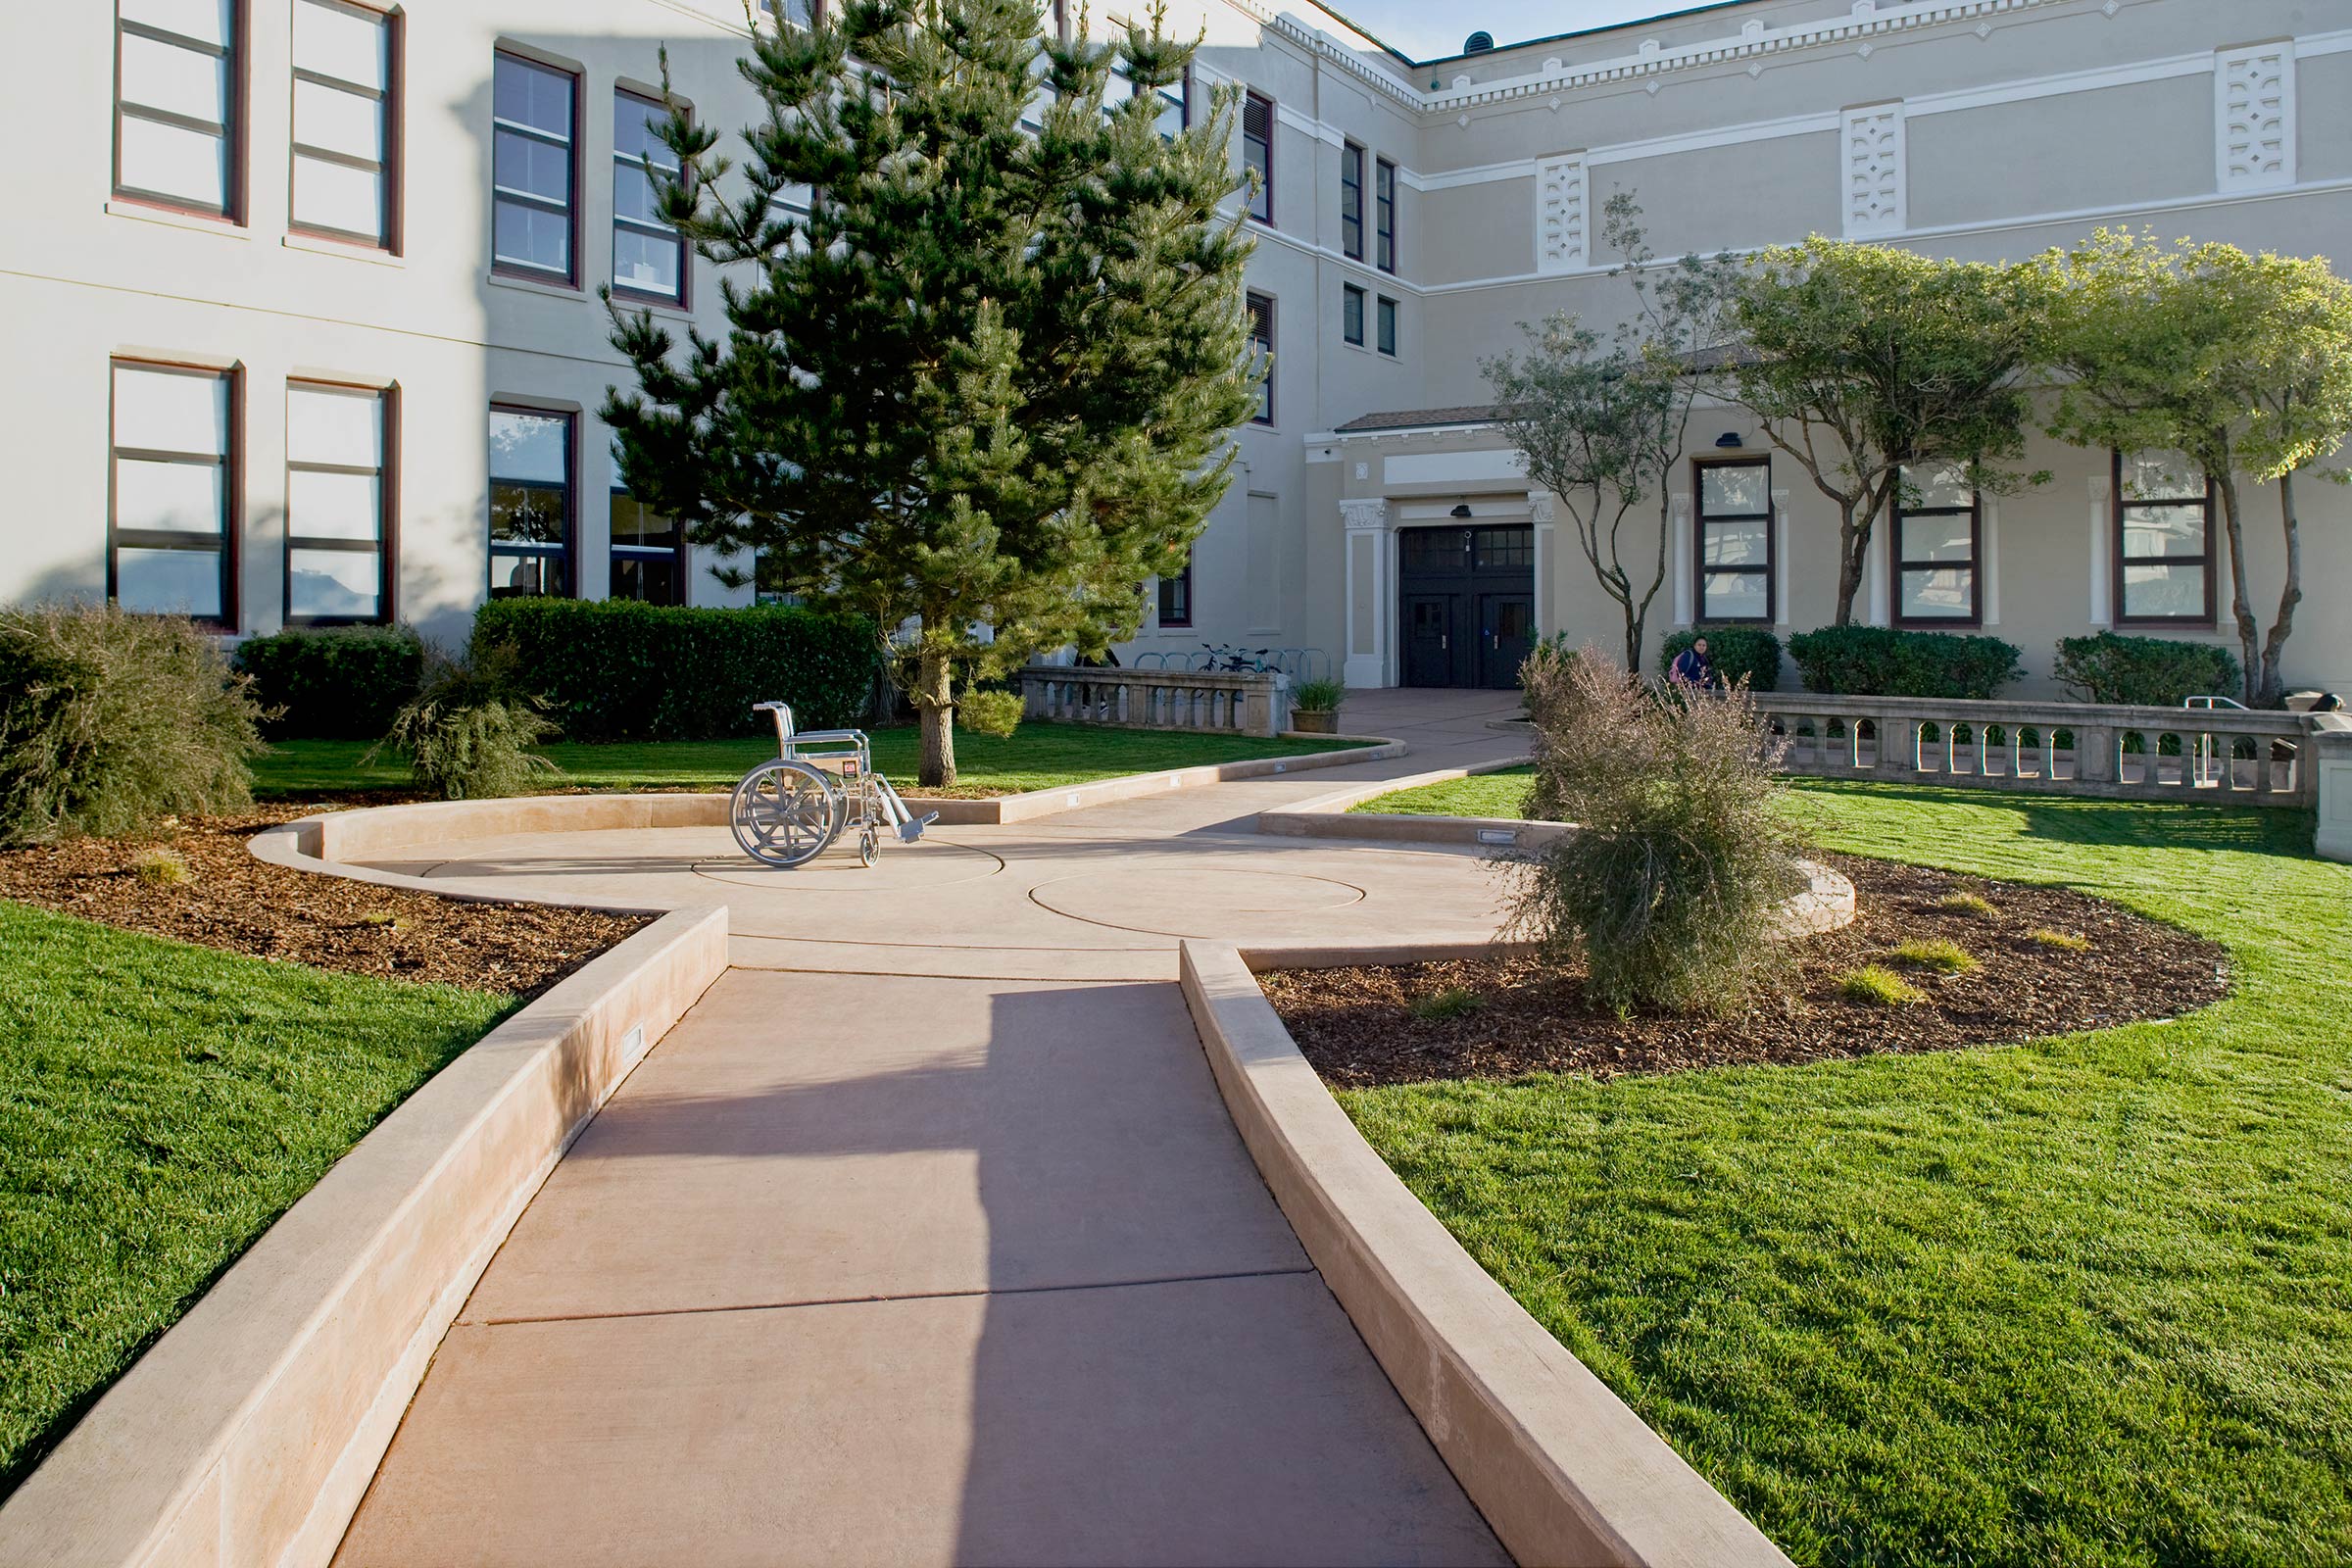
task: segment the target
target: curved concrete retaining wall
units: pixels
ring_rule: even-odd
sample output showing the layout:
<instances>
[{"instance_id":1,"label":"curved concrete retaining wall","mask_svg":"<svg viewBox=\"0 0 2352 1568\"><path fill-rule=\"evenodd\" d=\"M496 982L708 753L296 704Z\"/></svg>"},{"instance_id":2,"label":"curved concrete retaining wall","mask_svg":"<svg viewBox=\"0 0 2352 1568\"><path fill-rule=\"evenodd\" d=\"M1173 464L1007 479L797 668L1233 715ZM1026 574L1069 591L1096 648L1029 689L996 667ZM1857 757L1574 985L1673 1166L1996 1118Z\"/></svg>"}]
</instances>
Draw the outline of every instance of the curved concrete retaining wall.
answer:
<instances>
[{"instance_id":1,"label":"curved concrete retaining wall","mask_svg":"<svg viewBox=\"0 0 2352 1568\"><path fill-rule=\"evenodd\" d=\"M1188 940L1182 952L1182 985L1220 1090L1253 1158L1317 1268L1466 1492L1514 1557L1523 1564L1627 1564L1716 1568L1788 1563L1781 1551L1491 1279L1365 1143L1293 1043L1238 953L1231 948Z\"/></svg>"},{"instance_id":2,"label":"curved concrete retaining wall","mask_svg":"<svg viewBox=\"0 0 2352 1568\"><path fill-rule=\"evenodd\" d=\"M511 1017L420 1088L329 1171L96 1404L0 1510L0 1564L69 1568L293 1568L328 1562L444 1333L490 1258L566 1147L642 1056L725 968L726 911L718 907L676 910L599 956Z\"/></svg>"}]
</instances>

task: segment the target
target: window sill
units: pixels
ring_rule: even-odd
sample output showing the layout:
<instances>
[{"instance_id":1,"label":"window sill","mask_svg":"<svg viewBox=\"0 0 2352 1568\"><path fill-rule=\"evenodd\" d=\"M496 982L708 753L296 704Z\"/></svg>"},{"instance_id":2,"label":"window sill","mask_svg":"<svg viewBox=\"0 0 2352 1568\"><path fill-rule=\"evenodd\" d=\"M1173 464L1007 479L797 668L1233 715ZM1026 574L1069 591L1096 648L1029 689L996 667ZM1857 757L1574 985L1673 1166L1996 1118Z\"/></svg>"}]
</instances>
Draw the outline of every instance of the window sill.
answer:
<instances>
[{"instance_id":1,"label":"window sill","mask_svg":"<svg viewBox=\"0 0 2352 1568\"><path fill-rule=\"evenodd\" d=\"M379 247L371 247L356 241L346 241L289 230L281 239L284 247L329 257L351 260L371 265L406 270L406 259Z\"/></svg>"},{"instance_id":2,"label":"window sill","mask_svg":"<svg viewBox=\"0 0 2352 1568\"><path fill-rule=\"evenodd\" d=\"M176 210L132 199L119 197L107 199L104 210L109 215L240 240L251 239L250 231L234 220Z\"/></svg>"},{"instance_id":3,"label":"window sill","mask_svg":"<svg viewBox=\"0 0 2352 1568\"><path fill-rule=\"evenodd\" d=\"M691 309L675 301L656 296L640 295L616 288L612 291L612 302L615 308L630 312L644 311L684 323L691 323L695 318Z\"/></svg>"},{"instance_id":4,"label":"window sill","mask_svg":"<svg viewBox=\"0 0 2352 1568\"><path fill-rule=\"evenodd\" d=\"M487 281L491 286L509 289L560 300L587 301L593 298L577 285L554 282L494 271L487 273Z\"/></svg>"}]
</instances>

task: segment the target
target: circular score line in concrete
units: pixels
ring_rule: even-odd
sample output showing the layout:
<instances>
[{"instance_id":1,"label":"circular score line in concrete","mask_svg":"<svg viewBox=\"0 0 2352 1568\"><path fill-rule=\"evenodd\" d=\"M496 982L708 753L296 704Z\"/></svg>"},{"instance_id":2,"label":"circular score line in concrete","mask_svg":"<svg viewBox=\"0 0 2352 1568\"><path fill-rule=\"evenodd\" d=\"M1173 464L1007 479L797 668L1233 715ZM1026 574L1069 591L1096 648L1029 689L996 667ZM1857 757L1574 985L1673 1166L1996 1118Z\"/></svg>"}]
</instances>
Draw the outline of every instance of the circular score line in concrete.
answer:
<instances>
[{"instance_id":1,"label":"circular score line in concrete","mask_svg":"<svg viewBox=\"0 0 2352 1568\"><path fill-rule=\"evenodd\" d=\"M1299 873L1247 871L1215 866L1163 866L1079 874L1031 887L1027 897L1041 908L1090 924L1147 934L1181 937L1234 930L1239 919L1322 913L1364 902L1366 889L1338 879Z\"/></svg>"}]
</instances>

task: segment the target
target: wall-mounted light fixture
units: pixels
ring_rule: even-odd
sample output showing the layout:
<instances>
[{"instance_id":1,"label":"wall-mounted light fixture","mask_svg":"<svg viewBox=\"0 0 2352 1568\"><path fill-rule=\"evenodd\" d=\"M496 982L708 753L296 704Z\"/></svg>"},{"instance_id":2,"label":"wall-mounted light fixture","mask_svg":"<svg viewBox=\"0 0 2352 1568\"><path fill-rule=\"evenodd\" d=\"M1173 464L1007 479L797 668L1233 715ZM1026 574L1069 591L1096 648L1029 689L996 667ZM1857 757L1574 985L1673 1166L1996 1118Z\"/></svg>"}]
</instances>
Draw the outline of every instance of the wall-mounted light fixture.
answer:
<instances>
[{"instance_id":1,"label":"wall-mounted light fixture","mask_svg":"<svg viewBox=\"0 0 2352 1568\"><path fill-rule=\"evenodd\" d=\"M1464 519L1472 517L1473 513L1471 508L1466 502L1455 506L1451 511L1450 515L1455 518Z\"/></svg>"},{"instance_id":2,"label":"wall-mounted light fixture","mask_svg":"<svg viewBox=\"0 0 2352 1568\"><path fill-rule=\"evenodd\" d=\"M1741 436L1737 431L1726 431L1719 436L1714 444L1718 449L1740 449L1743 445Z\"/></svg>"}]
</instances>

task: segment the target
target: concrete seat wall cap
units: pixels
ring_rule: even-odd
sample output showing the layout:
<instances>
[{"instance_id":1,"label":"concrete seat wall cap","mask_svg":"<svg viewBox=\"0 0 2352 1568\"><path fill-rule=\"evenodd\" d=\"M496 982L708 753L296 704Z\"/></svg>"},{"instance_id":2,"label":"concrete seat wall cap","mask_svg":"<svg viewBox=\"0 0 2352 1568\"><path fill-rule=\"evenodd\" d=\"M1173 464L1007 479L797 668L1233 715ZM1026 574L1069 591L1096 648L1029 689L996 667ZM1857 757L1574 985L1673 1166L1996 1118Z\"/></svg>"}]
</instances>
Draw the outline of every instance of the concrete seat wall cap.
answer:
<instances>
[{"instance_id":1,"label":"concrete seat wall cap","mask_svg":"<svg viewBox=\"0 0 2352 1568\"><path fill-rule=\"evenodd\" d=\"M1317 1267L1464 1489L1521 1563L1606 1563L1706 1568L1787 1564L1780 1550L1479 1267L1359 1135L1291 1040L1239 954L1230 947L1188 941L1183 948L1183 985L1222 1092L1253 1157Z\"/></svg>"},{"instance_id":2,"label":"concrete seat wall cap","mask_svg":"<svg viewBox=\"0 0 2352 1568\"><path fill-rule=\"evenodd\" d=\"M479 1272L567 1143L645 1052L725 968L726 910L703 906L675 911L598 957L494 1029L412 1095L302 1198L102 1397L0 1510L0 1564L119 1568L163 1563L324 1563L444 1329Z\"/></svg>"}]
</instances>

